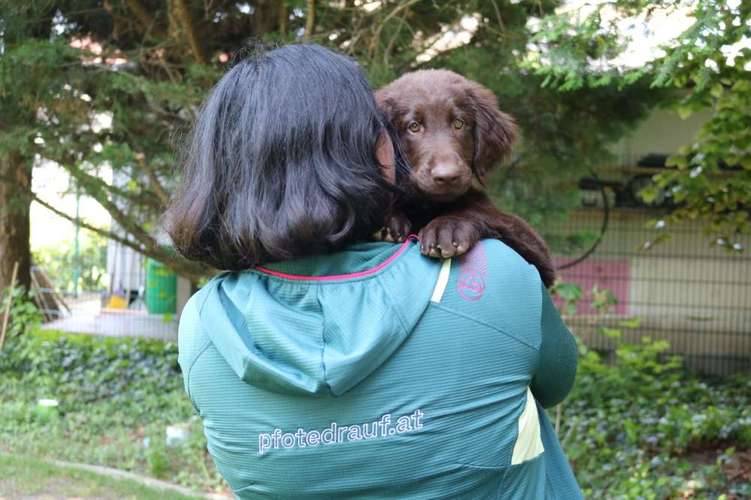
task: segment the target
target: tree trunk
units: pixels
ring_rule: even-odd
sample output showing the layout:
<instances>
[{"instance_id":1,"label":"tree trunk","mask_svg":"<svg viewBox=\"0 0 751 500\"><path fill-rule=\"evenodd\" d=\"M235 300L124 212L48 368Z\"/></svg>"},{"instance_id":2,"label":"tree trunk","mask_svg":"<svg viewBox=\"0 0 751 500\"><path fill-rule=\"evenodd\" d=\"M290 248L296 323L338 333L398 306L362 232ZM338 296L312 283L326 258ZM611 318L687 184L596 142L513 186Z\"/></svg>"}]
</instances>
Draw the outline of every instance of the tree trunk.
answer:
<instances>
[{"instance_id":1,"label":"tree trunk","mask_svg":"<svg viewBox=\"0 0 751 500\"><path fill-rule=\"evenodd\" d=\"M306 0L306 21L304 35L304 39L309 40L313 35L315 30L316 22L316 4L315 0Z\"/></svg>"},{"instance_id":2,"label":"tree trunk","mask_svg":"<svg viewBox=\"0 0 751 500\"><path fill-rule=\"evenodd\" d=\"M0 289L4 291L10 284L12 272L15 262L19 263L17 283L28 289L30 284L31 253L30 248L30 205L31 199L28 195L31 185L31 169L19 152L15 151L0 157L0 177L8 179L15 179L16 183L0 182Z\"/></svg>"},{"instance_id":3,"label":"tree trunk","mask_svg":"<svg viewBox=\"0 0 751 500\"><path fill-rule=\"evenodd\" d=\"M277 0L259 0L253 3L255 9L253 13L252 20L253 35L260 40L265 34L272 32L283 25L283 30L286 31L286 19L281 18L286 15L287 10L284 3Z\"/></svg>"}]
</instances>

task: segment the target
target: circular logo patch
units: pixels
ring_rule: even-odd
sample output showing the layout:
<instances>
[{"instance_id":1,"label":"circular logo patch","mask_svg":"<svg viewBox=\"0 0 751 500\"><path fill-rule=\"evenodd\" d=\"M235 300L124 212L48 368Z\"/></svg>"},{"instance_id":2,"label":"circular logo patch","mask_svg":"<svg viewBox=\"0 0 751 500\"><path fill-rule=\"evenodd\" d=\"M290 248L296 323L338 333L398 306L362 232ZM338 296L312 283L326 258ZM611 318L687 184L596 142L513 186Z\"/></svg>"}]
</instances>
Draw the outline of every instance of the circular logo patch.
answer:
<instances>
[{"instance_id":1,"label":"circular logo patch","mask_svg":"<svg viewBox=\"0 0 751 500\"><path fill-rule=\"evenodd\" d=\"M484 293L485 287L484 279L481 273L473 269L469 269L461 273L457 284L457 291L464 300L469 301L476 301L480 299Z\"/></svg>"}]
</instances>

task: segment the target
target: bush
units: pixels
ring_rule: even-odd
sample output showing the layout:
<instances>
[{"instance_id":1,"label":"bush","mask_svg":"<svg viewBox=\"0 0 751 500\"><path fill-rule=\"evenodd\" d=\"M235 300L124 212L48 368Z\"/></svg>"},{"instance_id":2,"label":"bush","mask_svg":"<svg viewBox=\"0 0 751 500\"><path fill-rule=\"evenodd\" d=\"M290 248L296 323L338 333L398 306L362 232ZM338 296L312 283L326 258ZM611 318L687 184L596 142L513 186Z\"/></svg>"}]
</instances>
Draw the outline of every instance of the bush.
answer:
<instances>
[{"instance_id":1,"label":"bush","mask_svg":"<svg viewBox=\"0 0 751 500\"><path fill-rule=\"evenodd\" d=\"M33 251L33 261L49 275L55 277L55 287L62 292L67 293L74 291L75 273L76 269L80 268L79 285L79 291L99 291L106 287L107 245L107 239L95 233L87 232L81 232L79 254L77 259L74 251L73 244L62 246L58 245L43 247Z\"/></svg>"},{"instance_id":2,"label":"bush","mask_svg":"<svg viewBox=\"0 0 751 500\"><path fill-rule=\"evenodd\" d=\"M33 380L36 392L45 392L60 400L62 411L73 410L77 407L105 399L112 402L137 400L142 402L138 409L144 412L151 411L150 404L158 399L149 396L181 389L181 377L177 359L177 344L143 339L129 339L103 338L80 334L76 335L40 330L36 330L19 338L0 353L0 370L12 378Z\"/></svg>"},{"instance_id":3,"label":"bush","mask_svg":"<svg viewBox=\"0 0 751 500\"><path fill-rule=\"evenodd\" d=\"M639 328L639 318L622 320L617 327L598 326L598 332L614 341L617 349L608 360L579 342L580 356L576 385L562 408L561 440L586 496L598 498L665 498L688 497L737 498L751 495L751 454L735 454L738 449L751 449L751 379L744 377L722 380L702 380L683 371L681 358L667 354L670 344L643 336L637 345L622 342L623 330ZM618 302L610 290L594 287L585 293L578 284L558 282L551 291L559 298L564 314L576 314L577 305L586 294L596 315L606 313Z\"/></svg>"},{"instance_id":4,"label":"bush","mask_svg":"<svg viewBox=\"0 0 751 500\"><path fill-rule=\"evenodd\" d=\"M735 467L741 467L751 475L751 462L735 452L751 448L751 380L747 377L710 380L702 380L684 372L679 358L666 356L667 343L644 338L639 345L620 343L612 363L605 363L600 355L581 346L580 366L575 387L562 409L561 439L587 497L600 498L670 498L696 496L703 498L738 498L751 495L751 488L746 476L729 473Z\"/></svg>"},{"instance_id":5,"label":"bush","mask_svg":"<svg viewBox=\"0 0 751 500\"><path fill-rule=\"evenodd\" d=\"M6 333L6 338L14 337L37 327L42 323L43 319L42 315L34 303L32 292L27 292L22 286L14 286L3 289L0 311L4 312L9 300L12 301L9 311L9 321Z\"/></svg>"}]
</instances>

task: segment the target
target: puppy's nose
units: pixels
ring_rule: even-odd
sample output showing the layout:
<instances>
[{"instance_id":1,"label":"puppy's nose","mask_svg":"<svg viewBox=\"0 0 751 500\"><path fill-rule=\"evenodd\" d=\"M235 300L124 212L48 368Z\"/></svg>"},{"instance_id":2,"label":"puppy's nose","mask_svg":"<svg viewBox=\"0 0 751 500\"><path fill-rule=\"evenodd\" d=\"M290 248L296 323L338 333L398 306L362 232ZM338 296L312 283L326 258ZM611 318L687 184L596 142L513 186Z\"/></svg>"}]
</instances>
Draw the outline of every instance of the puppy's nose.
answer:
<instances>
[{"instance_id":1,"label":"puppy's nose","mask_svg":"<svg viewBox=\"0 0 751 500\"><path fill-rule=\"evenodd\" d=\"M439 164L434 167L431 172L434 182L439 185L448 186L458 183L461 178L460 170L454 166L449 164Z\"/></svg>"}]
</instances>

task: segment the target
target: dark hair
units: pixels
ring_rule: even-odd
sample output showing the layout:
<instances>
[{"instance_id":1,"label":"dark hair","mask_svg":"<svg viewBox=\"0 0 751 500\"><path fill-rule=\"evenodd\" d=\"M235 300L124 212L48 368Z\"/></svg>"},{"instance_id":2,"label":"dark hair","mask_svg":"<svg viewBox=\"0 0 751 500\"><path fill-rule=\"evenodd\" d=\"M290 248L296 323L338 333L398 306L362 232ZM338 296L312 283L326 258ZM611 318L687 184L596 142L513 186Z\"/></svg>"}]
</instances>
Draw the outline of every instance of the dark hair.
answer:
<instances>
[{"instance_id":1,"label":"dark hair","mask_svg":"<svg viewBox=\"0 0 751 500\"><path fill-rule=\"evenodd\" d=\"M177 250L188 259L200 261L221 269L244 270L257 264L334 251L353 241L366 238L383 224L385 210L390 204L393 192L376 159L376 143L379 135L387 126L376 105L372 91L359 67L351 59L314 44L286 46L242 60L229 70L217 84L202 107L185 155L182 184L166 215L166 227Z\"/></svg>"}]
</instances>

